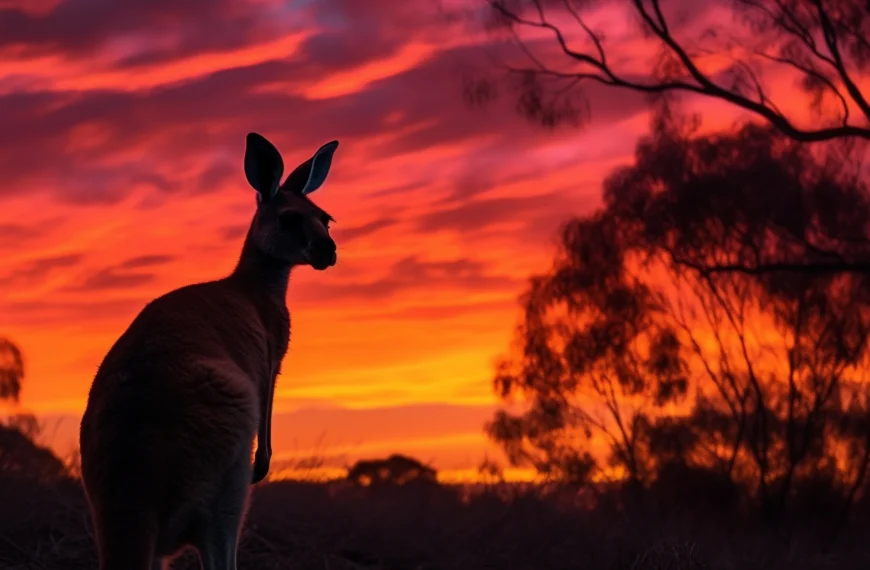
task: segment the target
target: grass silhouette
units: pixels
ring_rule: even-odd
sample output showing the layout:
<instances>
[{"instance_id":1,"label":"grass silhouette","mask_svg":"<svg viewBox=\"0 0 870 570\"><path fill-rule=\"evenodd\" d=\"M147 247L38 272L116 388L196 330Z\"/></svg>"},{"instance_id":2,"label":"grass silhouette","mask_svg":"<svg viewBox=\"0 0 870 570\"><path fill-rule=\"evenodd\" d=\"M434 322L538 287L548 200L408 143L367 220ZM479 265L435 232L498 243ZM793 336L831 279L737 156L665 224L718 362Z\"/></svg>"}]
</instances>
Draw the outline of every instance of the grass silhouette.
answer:
<instances>
[{"instance_id":1,"label":"grass silhouette","mask_svg":"<svg viewBox=\"0 0 870 570\"><path fill-rule=\"evenodd\" d=\"M372 489L357 487L345 481L319 482L281 481L262 484L253 491L250 511L240 542L239 568L278 569L507 569L739 569L854 569L870 567L870 544L866 541L867 523L860 520L832 542L825 539L821 521L806 520L792 521L789 529L765 527L749 518L710 515L672 507L619 509L617 492L602 489L595 508L583 507L578 495L566 489L516 484L402 487ZM71 477L50 485L40 484L25 477L0 477L0 567L6 570L95 569L96 557L85 500L78 480ZM173 569L198 569L194 553L188 553L173 561Z\"/></svg>"}]
</instances>

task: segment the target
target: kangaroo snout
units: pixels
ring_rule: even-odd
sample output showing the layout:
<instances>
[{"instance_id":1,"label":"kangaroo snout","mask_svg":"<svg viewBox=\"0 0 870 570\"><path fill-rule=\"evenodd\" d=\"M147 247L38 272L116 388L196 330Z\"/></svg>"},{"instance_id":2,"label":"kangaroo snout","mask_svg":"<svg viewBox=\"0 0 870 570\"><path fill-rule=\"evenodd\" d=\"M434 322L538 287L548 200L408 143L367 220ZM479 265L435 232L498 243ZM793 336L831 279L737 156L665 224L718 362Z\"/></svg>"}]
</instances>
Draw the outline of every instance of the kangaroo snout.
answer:
<instances>
[{"instance_id":1,"label":"kangaroo snout","mask_svg":"<svg viewBox=\"0 0 870 570\"><path fill-rule=\"evenodd\" d=\"M319 238L310 243L308 249L308 254L312 267L317 270L324 270L336 264L337 260L337 248L335 242L329 238Z\"/></svg>"}]
</instances>

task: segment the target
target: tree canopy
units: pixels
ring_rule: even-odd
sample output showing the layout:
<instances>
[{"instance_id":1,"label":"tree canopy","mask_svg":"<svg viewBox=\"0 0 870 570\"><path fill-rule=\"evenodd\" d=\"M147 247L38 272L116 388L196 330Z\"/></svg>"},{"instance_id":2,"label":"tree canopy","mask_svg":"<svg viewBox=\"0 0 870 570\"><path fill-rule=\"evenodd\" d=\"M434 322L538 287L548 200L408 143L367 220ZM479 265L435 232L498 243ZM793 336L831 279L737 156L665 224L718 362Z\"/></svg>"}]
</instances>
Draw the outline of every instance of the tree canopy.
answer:
<instances>
[{"instance_id":1,"label":"tree canopy","mask_svg":"<svg viewBox=\"0 0 870 570\"><path fill-rule=\"evenodd\" d=\"M519 397L525 407L521 414L499 411L487 428L516 464L530 464L551 477L578 482L616 476L642 489L661 483L670 475L707 473L739 489L771 515L808 499L810 488L835 494L839 501L814 501L835 506L842 517L863 492L870 453L870 405L866 383L870 297L864 273L715 271L710 267L728 265L752 267L755 263L805 265L849 255L864 255L870 221L870 193L846 170L771 126L751 124L736 132L699 136L694 123L664 111L656 115L651 135L638 142L633 165L613 171L604 184L604 207L592 214L566 223L552 269L532 279L523 301L523 310L513 349L500 365L493 385L506 401Z\"/></svg>"}]
</instances>

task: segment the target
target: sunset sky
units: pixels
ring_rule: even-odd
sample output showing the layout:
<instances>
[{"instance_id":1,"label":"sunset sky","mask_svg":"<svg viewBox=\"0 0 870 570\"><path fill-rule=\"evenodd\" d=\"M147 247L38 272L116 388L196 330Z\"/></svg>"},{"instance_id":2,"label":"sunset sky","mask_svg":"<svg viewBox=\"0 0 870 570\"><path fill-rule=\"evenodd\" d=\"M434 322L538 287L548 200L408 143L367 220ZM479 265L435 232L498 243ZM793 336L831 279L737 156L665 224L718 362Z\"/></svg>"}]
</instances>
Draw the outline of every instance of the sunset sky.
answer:
<instances>
[{"instance_id":1,"label":"sunset sky","mask_svg":"<svg viewBox=\"0 0 870 570\"><path fill-rule=\"evenodd\" d=\"M225 276L235 264L256 200L242 170L245 134L255 130L275 142L289 171L329 139L341 141L326 185L312 198L335 217L339 265L322 273L304 267L293 273L288 299L293 321L292 342L276 392L273 445L277 458L308 453L362 455L408 452L447 470L474 467L491 448L480 429L497 404L490 386L494 359L506 350L518 315L517 298L530 274L547 268L559 225L569 214L583 214L598 206L602 179L615 166L630 161L634 143L648 128L645 100L630 92L595 88L591 94L592 122L583 130L546 131L515 115L508 100L484 111L470 108L461 99L460 64L483 61L480 46L494 40L441 19L431 0L206 1L0 0L0 332L22 346L28 368L21 408L38 413L48 424L45 439L63 453L73 446L90 382L103 355L147 301L180 285ZM604 5L593 17L608 28L611 44L623 37L625 66L643 65L643 46L620 9ZM734 118L716 105L718 122Z\"/></svg>"}]
</instances>

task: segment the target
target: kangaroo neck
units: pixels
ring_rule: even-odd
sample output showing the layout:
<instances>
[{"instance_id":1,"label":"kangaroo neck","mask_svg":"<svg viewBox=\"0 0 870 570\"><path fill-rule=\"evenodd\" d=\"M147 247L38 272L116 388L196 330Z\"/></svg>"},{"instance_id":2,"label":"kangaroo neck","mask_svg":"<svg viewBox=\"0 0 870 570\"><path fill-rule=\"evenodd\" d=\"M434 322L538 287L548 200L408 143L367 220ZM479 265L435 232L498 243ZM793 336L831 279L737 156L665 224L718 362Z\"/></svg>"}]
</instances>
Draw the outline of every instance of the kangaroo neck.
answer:
<instances>
[{"instance_id":1,"label":"kangaroo neck","mask_svg":"<svg viewBox=\"0 0 870 570\"><path fill-rule=\"evenodd\" d=\"M257 246L252 236L253 224L246 237L239 260L230 278L241 285L244 290L255 296L257 300L271 300L284 306L288 287L291 268L290 264L266 253Z\"/></svg>"}]
</instances>

